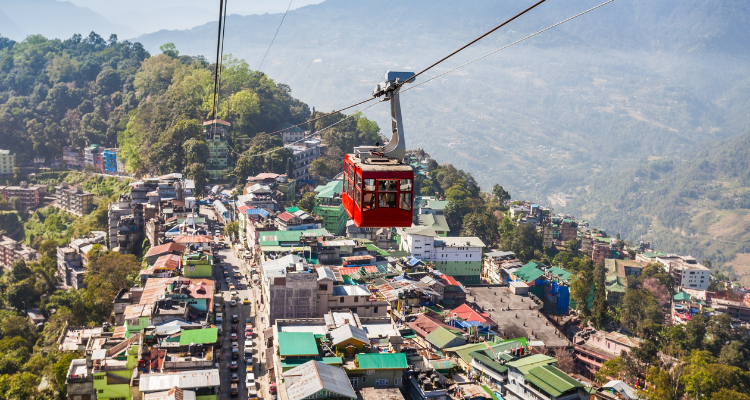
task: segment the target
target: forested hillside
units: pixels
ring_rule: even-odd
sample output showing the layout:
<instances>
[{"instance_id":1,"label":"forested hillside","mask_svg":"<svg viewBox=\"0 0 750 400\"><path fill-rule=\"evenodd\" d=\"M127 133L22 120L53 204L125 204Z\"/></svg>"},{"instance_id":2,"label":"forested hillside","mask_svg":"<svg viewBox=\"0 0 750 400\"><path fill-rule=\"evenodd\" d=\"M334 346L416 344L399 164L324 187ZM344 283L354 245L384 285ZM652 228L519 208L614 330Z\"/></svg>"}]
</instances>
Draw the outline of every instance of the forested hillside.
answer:
<instances>
[{"instance_id":1,"label":"forested hillside","mask_svg":"<svg viewBox=\"0 0 750 400\"><path fill-rule=\"evenodd\" d=\"M595 226L605 226L612 233L618 232L630 240L652 240L658 250L692 255L699 259L708 259L716 266L729 263L724 269L732 270L750 284L750 268L746 267L750 248L750 133L739 137L693 148L676 157L653 158L649 160L635 160L630 167L619 171L603 172L594 177L590 185L578 189L578 197L566 210L589 220Z\"/></svg>"}]
</instances>

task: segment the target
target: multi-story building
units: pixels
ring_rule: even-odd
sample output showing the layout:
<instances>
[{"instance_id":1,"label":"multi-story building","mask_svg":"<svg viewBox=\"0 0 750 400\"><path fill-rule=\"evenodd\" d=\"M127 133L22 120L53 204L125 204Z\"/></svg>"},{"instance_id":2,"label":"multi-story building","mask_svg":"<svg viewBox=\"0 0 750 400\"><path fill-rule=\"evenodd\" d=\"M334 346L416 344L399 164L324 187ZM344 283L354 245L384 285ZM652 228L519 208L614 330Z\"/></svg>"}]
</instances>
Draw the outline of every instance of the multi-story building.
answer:
<instances>
[{"instance_id":1,"label":"multi-story building","mask_svg":"<svg viewBox=\"0 0 750 400\"><path fill-rule=\"evenodd\" d=\"M458 281L467 284L477 284L481 283L482 262L482 253L485 245L478 237L444 237L435 240L433 246L434 251L432 259L436 268L445 274L453 277Z\"/></svg>"},{"instance_id":2,"label":"multi-story building","mask_svg":"<svg viewBox=\"0 0 750 400\"><path fill-rule=\"evenodd\" d=\"M592 379L605 362L620 356L623 352L627 352L638 346L642 340L637 338L627 336L617 332L610 332L587 329L577 333L574 339L575 345L574 354L576 359L576 363L585 377Z\"/></svg>"},{"instance_id":3,"label":"multi-story building","mask_svg":"<svg viewBox=\"0 0 750 400\"><path fill-rule=\"evenodd\" d=\"M335 235L342 235L346 228L348 217L341 201L341 194L343 185L343 181L339 179L330 182L324 186L319 186L315 188L316 196L316 204L313 210L313 214L323 218L322 224L327 230Z\"/></svg>"},{"instance_id":4,"label":"multi-story building","mask_svg":"<svg viewBox=\"0 0 750 400\"><path fill-rule=\"evenodd\" d=\"M585 390L585 385L557 368L555 358L540 354L535 354L520 359L508 362L504 365L508 368L508 382L504 387L508 398L526 400L537 400L541 399L550 400L570 400L591 397Z\"/></svg>"},{"instance_id":5,"label":"multi-story building","mask_svg":"<svg viewBox=\"0 0 750 400\"><path fill-rule=\"evenodd\" d=\"M9 150L0 150L0 174L4 175L5 174L12 174L15 166L15 154L11 154Z\"/></svg>"},{"instance_id":6,"label":"multi-story building","mask_svg":"<svg viewBox=\"0 0 750 400\"><path fill-rule=\"evenodd\" d=\"M418 259L427 261L435 259L433 248L433 244L437 235L432 227L416 226L408 228L399 228L397 231L401 238L400 250L408 252L414 257Z\"/></svg>"},{"instance_id":7,"label":"multi-story building","mask_svg":"<svg viewBox=\"0 0 750 400\"><path fill-rule=\"evenodd\" d=\"M122 254L133 254L136 245L141 239L144 233L145 228L144 213L144 203L134 204L129 195L120 195L118 200L109 204L108 214L109 220L109 246L111 250L120 252Z\"/></svg>"},{"instance_id":8,"label":"multi-story building","mask_svg":"<svg viewBox=\"0 0 750 400\"><path fill-rule=\"evenodd\" d=\"M317 302L316 293L318 288L317 281L318 277L313 268L303 258L293 255L288 255L275 260L264 261L262 265L262 303L266 305L270 324L274 324L277 319L312 318L317 315Z\"/></svg>"},{"instance_id":9,"label":"multi-story building","mask_svg":"<svg viewBox=\"0 0 750 400\"><path fill-rule=\"evenodd\" d=\"M675 278L675 286L680 286L692 289L701 290L707 290L710 278L710 270L701 264L694 258L690 256L685 256L669 255L667 256L657 257L656 261L662 264L667 272Z\"/></svg>"},{"instance_id":10,"label":"multi-story building","mask_svg":"<svg viewBox=\"0 0 750 400\"><path fill-rule=\"evenodd\" d=\"M262 208L271 211L277 211L279 208L277 200L273 190L268 186L259 184L255 184L244 189L245 194L238 196L236 203L238 207L242 205L255 208Z\"/></svg>"},{"instance_id":11,"label":"multi-story building","mask_svg":"<svg viewBox=\"0 0 750 400\"><path fill-rule=\"evenodd\" d=\"M0 235L0 263L4 269L10 269L12 263L18 260L22 259L26 261L35 261L38 257L38 252L32 248L31 248L4 235Z\"/></svg>"},{"instance_id":12,"label":"multi-story building","mask_svg":"<svg viewBox=\"0 0 750 400\"><path fill-rule=\"evenodd\" d=\"M84 149L84 165L87 166L95 167L95 156L100 154L100 148L98 144L92 144Z\"/></svg>"},{"instance_id":13,"label":"multi-story building","mask_svg":"<svg viewBox=\"0 0 750 400\"><path fill-rule=\"evenodd\" d=\"M94 206L94 194L92 193L83 191L80 187L69 187L66 183L62 183L61 185L55 186L56 206L74 215L81 216L87 214L93 210Z\"/></svg>"},{"instance_id":14,"label":"multi-story building","mask_svg":"<svg viewBox=\"0 0 750 400\"><path fill-rule=\"evenodd\" d=\"M85 287L84 279L85 275L85 271L88 264L88 253L95 244L102 244L106 249L106 232L100 231L93 231L90 236L83 237L72 240L68 245L57 248L57 274L63 286L78 289Z\"/></svg>"},{"instance_id":15,"label":"multi-story building","mask_svg":"<svg viewBox=\"0 0 750 400\"><path fill-rule=\"evenodd\" d=\"M209 154L206 164L206 173L213 179L224 179L230 168L228 152L228 147L226 129L232 125L224 120L215 119L210 121L203 122L205 139L208 146Z\"/></svg>"},{"instance_id":16,"label":"multi-story building","mask_svg":"<svg viewBox=\"0 0 750 400\"><path fill-rule=\"evenodd\" d=\"M610 240L601 240L604 239L609 239L607 238L595 238L592 244L592 251L591 256L594 263L598 263L598 262L603 260L612 258L612 246Z\"/></svg>"},{"instance_id":17,"label":"multi-story building","mask_svg":"<svg viewBox=\"0 0 750 400\"><path fill-rule=\"evenodd\" d=\"M118 174L118 166L117 162L119 150L115 148L109 148L104 150L102 154L103 158L103 168L105 173L112 174Z\"/></svg>"},{"instance_id":18,"label":"multi-story building","mask_svg":"<svg viewBox=\"0 0 750 400\"><path fill-rule=\"evenodd\" d=\"M320 156L322 147L320 140L314 139L310 139L298 144L288 144L283 147L292 150L293 154L292 158L293 166L292 178L299 180L310 180L309 167L312 162Z\"/></svg>"},{"instance_id":19,"label":"multi-story building","mask_svg":"<svg viewBox=\"0 0 750 400\"><path fill-rule=\"evenodd\" d=\"M71 168L82 168L84 165L84 156L81 148L77 147L72 147L64 146L63 149L63 153L62 162L64 167Z\"/></svg>"},{"instance_id":20,"label":"multi-story building","mask_svg":"<svg viewBox=\"0 0 750 400\"><path fill-rule=\"evenodd\" d=\"M0 186L0 192L5 200L8 201L13 197L20 198L21 204L24 208L36 208L44 198L45 186L39 185L30 185L25 181L21 181L19 186Z\"/></svg>"},{"instance_id":21,"label":"multi-story building","mask_svg":"<svg viewBox=\"0 0 750 400\"><path fill-rule=\"evenodd\" d=\"M331 269L324 267L317 267L317 290L316 294L317 310L317 316L321 317L330 312L346 312L350 311L362 317L382 317L388 315L388 308L389 304L384 297L379 296L377 292L371 292L366 285L353 285L335 286L336 280L335 275Z\"/></svg>"},{"instance_id":22,"label":"multi-story building","mask_svg":"<svg viewBox=\"0 0 750 400\"><path fill-rule=\"evenodd\" d=\"M276 216L275 223L278 230L283 231L318 229L322 227L322 217L315 217L302 210L298 210L293 212L284 212Z\"/></svg>"},{"instance_id":23,"label":"multi-story building","mask_svg":"<svg viewBox=\"0 0 750 400\"><path fill-rule=\"evenodd\" d=\"M282 125L281 129L285 131L282 132L282 139L284 144L289 144L301 141L307 136L308 132L301 129L288 123Z\"/></svg>"}]
</instances>

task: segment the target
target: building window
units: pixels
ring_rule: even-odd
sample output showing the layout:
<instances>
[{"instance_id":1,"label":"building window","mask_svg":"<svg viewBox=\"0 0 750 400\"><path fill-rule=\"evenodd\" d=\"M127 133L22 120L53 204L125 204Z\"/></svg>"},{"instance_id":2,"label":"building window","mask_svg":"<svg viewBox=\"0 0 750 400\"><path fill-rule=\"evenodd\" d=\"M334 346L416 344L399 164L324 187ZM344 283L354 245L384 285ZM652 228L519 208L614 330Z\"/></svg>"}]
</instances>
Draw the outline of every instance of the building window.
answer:
<instances>
[{"instance_id":1,"label":"building window","mask_svg":"<svg viewBox=\"0 0 750 400\"><path fill-rule=\"evenodd\" d=\"M344 301L344 297L340 297L339 300L340 303L343 303Z\"/></svg>"},{"instance_id":2,"label":"building window","mask_svg":"<svg viewBox=\"0 0 750 400\"><path fill-rule=\"evenodd\" d=\"M327 284L323 284L319 285L319 290L323 291L327 291Z\"/></svg>"},{"instance_id":3,"label":"building window","mask_svg":"<svg viewBox=\"0 0 750 400\"><path fill-rule=\"evenodd\" d=\"M355 378L350 378L350 381L353 388L357 388L358 386L358 378L354 377Z\"/></svg>"},{"instance_id":4,"label":"building window","mask_svg":"<svg viewBox=\"0 0 750 400\"><path fill-rule=\"evenodd\" d=\"M375 374L375 370L367 370L367 375L373 375Z\"/></svg>"},{"instance_id":5,"label":"building window","mask_svg":"<svg viewBox=\"0 0 750 400\"><path fill-rule=\"evenodd\" d=\"M394 379L394 385L400 385L402 382L402 378L398 378Z\"/></svg>"},{"instance_id":6,"label":"building window","mask_svg":"<svg viewBox=\"0 0 750 400\"><path fill-rule=\"evenodd\" d=\"M374 307L374 313L378 313L378 307L376 307L378 306Z\"/></svg>"},{"instance_id":7,"label":"building window","mask_svg":"<svg viewBox=\"0 0 750 400\"><path fill-rule=\"evenodd\" d=\"M354 297L354 302L359 302L359 297L357 296Z\"/></svg>"},{"instance_id":8,"label":"building window","mask_svg":"<svg viewBox=\"0 0 750 400\"><path fill-rule=\"evenodd\" d=\"M383 386L388 385L388 379L380 379L376 380L376 386Z\"/></svg>"}]
</instances>

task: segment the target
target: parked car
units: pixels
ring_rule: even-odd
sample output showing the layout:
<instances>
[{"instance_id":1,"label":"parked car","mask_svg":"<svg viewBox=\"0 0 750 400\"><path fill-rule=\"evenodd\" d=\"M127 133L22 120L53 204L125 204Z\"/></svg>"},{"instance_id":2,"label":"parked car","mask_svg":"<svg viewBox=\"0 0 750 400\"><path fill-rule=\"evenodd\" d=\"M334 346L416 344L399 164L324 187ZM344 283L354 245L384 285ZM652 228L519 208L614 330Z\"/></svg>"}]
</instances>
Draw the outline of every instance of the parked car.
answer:
<instances>
[{"instance_id":1,"label":"parked car","mask_svg":"<svg viewBox=\"0 0 750 400\"><path fill-rule=\"evenodd\" d=\"M230 378L230 382L234 383L239 382L239 375L236 373L232 373Z\"/></svg>"},{"instance_id":2,"label":"parked car","mask_svg":"<svg viewBox=\"0 0 750 400\"><path fill-rule=\"evenodd\" d=\"M230 339L234 341L237 340L238 336L237 333L231 333L230 338Z\"/></svg>"},{"instance_id":3,"label":"parked car","mask_svg":"<svg viewBox=\"0 0 750 400\"><path fill-rule=\"evenodd\" d=\"M231 361L230 364L230 370L236 371L238 369L238 365L237 361Z\"/></svg>"},{"instance_id":4,"label":"parked car","mask_svg":"<svg viewBox=\"0 0 750 400\"><path fill-rule=\"evenodd\" d=\"M237 301L233 299L230 301L230 305L233 307L235 307L237 305Z\"/></svg>"},{"instance_id":5,"label":"parked car","mask_svg":"<svg viewBox=\"0 0 750 400\"><path fill-rule=\"evenodd\" d=\"M236 315L232 315L232 322L233 324L237 324L239 320L239 316L235 314Z\"/></svg>"}]
</instances>

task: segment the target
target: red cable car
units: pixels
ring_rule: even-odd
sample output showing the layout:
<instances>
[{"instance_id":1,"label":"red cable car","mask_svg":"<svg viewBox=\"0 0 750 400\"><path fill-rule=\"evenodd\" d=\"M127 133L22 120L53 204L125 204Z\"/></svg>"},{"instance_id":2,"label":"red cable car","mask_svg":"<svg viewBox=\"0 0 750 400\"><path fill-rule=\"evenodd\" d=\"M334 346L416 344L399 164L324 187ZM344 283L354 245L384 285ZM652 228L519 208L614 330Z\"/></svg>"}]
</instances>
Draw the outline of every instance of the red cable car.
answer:
<instances>
[{"instance_id":1,"label":"red cable car","mask_svg":"<svg viewBox=\"0 0 750 400\"><path fill-rule=\"evenodd\" d=\"M386 146L361 146L354 149L354 154L346 154L343 176L342 203L348 215L355 223L357 227L377 228L382 227L411 227L413 218L413 188L414 172L411 166L403 161L405 154L405 146L398 90L404 83L413 82L414 72L393 72L389 71L386 75L386 81L377 86L373 94L376 98L383 95L391 102L393 136Z\"/></svg>"}]
</instances>

